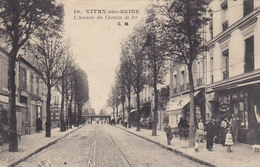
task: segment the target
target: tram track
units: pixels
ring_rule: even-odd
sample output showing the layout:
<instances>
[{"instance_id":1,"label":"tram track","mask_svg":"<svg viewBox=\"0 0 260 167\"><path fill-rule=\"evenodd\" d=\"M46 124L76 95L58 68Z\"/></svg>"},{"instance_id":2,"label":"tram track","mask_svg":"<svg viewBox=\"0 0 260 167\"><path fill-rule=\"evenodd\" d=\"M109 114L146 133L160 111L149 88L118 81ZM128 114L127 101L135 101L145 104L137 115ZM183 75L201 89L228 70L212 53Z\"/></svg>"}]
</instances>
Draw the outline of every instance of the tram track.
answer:
<instances>
[{"instance_id":1,"label":"tram track","mask_svg":"<svg viewBox=\"0 0 260 167\"><path fill-rule=\"evenodd\" d=\"M123 163L123 166L128 167L126 166L133 167L134 167L127 157L123 152L119 146L117 144L105 126L101 129L97 126L102 126L100 125L96 125L94 131L93 137L92 137L90 149L88 154L87 167L94 167L102 165L100 163L99 165L101 157L100 156L103 152L108 150L101 150L105 147L101 148L104 143L100 142L106 140L110 146L110 149L113 150L113 155L111 155L114 159L112 160L116 161L121 162L121 166ZM120 163L116 165L117 167Z\"/></svg>"},{"instance_id":2,"label":"tram track","mask_svg":"<svg viewBox=\"0 0 260 167\"><path fill-rule=\"evenodd\" d=\"M126 161L130 167L134 167L131 162L130 162L126 156L122 151L118 145L116 143L112 136L110 135L105 126L104 127L105 131L106 129L106 134L107 134L110 140L113 144L118 150L121 154L122 156Z\"/></svg>"}]
</instances>

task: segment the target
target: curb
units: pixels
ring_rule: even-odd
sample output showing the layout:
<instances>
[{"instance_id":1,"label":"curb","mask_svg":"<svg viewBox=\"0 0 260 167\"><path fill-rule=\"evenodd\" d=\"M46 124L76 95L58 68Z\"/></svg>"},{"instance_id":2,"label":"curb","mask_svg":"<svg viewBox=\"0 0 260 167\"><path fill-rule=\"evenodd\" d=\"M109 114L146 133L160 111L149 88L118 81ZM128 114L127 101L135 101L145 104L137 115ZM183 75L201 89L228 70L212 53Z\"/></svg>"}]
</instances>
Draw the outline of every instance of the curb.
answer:
<instances>
[{"instance_id":1,"label":"curb","mask_svg":"<svg viewBox=\"0 0 260 167\"><path fill-rule=\"evenodd\" d=\"M168 150L176 153L191 160L207 166L214 167L218 167L215 165L205 161L192 156L185 153L179 150L171 148L171 147L165 145L158 142L152 140L143 136L137 134L127 130L121 127L117 126L114 126L121 129L129 133L144 139L160 146Z\"/></svg>"},{"instance_id":2,"label":"curb","mask_svg":"<svg viewBox=\"0 0 260 167\"><path fill-rule=\"evenodd\" d=\"M30 153L24 157L23 157L16 161L8 165L7 167L13 167L26 160L35 154L41 151L54 144L61 139L66 137L68 135L83 127L84 126L86 125L81 125L83 126L78 127L70 132L61 137L60 137L49 143L48 143L37 149L31 153Z\"/></svg>"}]
</instances>

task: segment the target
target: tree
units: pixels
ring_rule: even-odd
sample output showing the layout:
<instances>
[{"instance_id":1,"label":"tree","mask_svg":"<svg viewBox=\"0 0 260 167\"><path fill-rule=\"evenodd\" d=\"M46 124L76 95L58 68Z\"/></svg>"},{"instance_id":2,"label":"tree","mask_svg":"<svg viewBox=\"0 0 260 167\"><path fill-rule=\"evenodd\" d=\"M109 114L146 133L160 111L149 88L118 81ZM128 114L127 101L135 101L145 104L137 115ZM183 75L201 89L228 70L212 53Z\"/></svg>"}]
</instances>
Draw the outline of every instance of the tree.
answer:
<instances>
[{"instance_id":1,"label":"tree","mask_svg":"<svg viewBox=\"0 0 260 167\"><path fill-rule=\"evenodd\" d=\"M59 82L58 82L56 86L57 86L58 90L61 94L62 95L61 102L60 122L60 131L65 131L64 111L65 101L65 96L67 102L69 97L68 90L68 79L70 79L75 69L74 60L72 56L71 56L68 51L62 58L61 61L60 72L61 78ZM68 115L65 116L68 117Z\"/></svg>"},{"instance_id":2,"label":"tree","mask_svg":"<svg viewBox=\"0 0 260 167\"><path fill-rule=\"evenodd\" d=\"M47 94L46 107L47 111L46 130L46 137L51 137L51 112L50 108L51 96L51 89L60 81L63 76L64 71L62 70L66 70L71 63L65 56L68 49L69 48L68 44L64 42L60 35L55 31L44 31L45 30L38 32L36 37L39 39L33 41L30 45L30 49L33 55L34 61L34 63L37 69L42 73L41 78L45 84L47 88Z\"/></svg>"},{"instance_id":3,"label":"tree","mask_svg":"<svg viewBox=\"0 0 260 167\"><path fill-rule=\"evenodd\" d=\"M20 49L34 32L38 29L42 27L46 27L60 29L63 21L63 6L57 3L53 0L15 0L0 0L0 36L5 39L8 46L9 61L8 72L9 98L10 121L9 122L9 151L13 152L18 150L17 134L16 113L15 107L16 103L15 96L16 91L15 78L15 63L18 53Z\"/></svg>"},{"instance_id":4,"label":"tree","mask_svg":"<svg viewBox=\"0 0 260 167\"><path fill-rule=\"evenodd\" d=\"M123 114L122 117L122 121L126 120L125 119L125 104L124 106L126 99L126 90L125 85L126 87L124 80L121 75L120 70L121 69L119 69L116 74L117 74L116 77L116 86L118 93L119 99L122 105L122 110Z\"/></svg>"},{"instance_id":5,"label":"tree","mask_svg":"<svg viewBox=\"0 0 260 167\"><path fill-rule=\"evenodd\" d=\"M165 18L164 22L161 27L163 34L162 42L165 47L166 52L171 53L172 58L175 63L181 63L186 65L188 70L189 81L190 87L190 114L189 145L194 147L195 143L194 137L195 133L195 120L194 91L194 87L192 69L192 65L194 61L198 56L201 53L206 49L203 37L202 32L203 27L207 24L208 18L205 17L205 13L207 8L208 2L207 0L174 0L173 2L167 1L166 6L162 7Z\"/></svg>"},{"instance_id":6,"label":"tree","mask_svg":"<svg viewBox=\"0 0 260 167\"><path fill-rule=\"evenodd\" d=\"M137 119L137 131L140 131L140 120L141 116L140 109L140 95L139 95L143 88L146 83L145 68L145 64L143 52L145 46L147 41L146 40L146 35L144 30L142 26L137 26L139 27L135 27L133 35L132 33L125 45L129 50L129 63L130 61L132 68L133 66L132 74L133 78L132 83L132 87L136 96L137 112L136 121Z\"/></svg>"},{"instance_id":7,"label":"tree","mask_svg":"<svg viewBox=\"0 0 260 167\"><path fill-rule=\"evenodd\" d=\"M75 84L74 83L75 89L75 100L78 108L78 112L77 125L81 124L82 122L82 108L85 103L89 100L89 90L87 74L83 71L83 70L79 69L74 72L74 76Z\"/></svg>"},{"instance_id":8,"label":"tree","mask_svg":"<svg viewBox=\"0 0 260 167\"><path fill-rule=\"evenodd\" d=\"M131 104L131 96L132 90L133 74L132 72L133 68L130 57L129 53L129 49L124 45L122 45L121 48L121 54L120 63L119 67L118 78L120 81L122 85L127 98L128 104L127 110L128 114L128 120L129 128L131 128L130 116Z\"/></svg>"},{"instance_id":9,"label":"tree","mask_svg":"<svg viewBox=\"0 0 260 167\"><path fill-rule=\"evenodd\" d=\"M152 88L153 86L154 100L153 117L152 136L156 136L157 134L158 111L158 87L157 89L158 84L163 84L163 80L166 74L167 74L168 64L168 55L163 53L161 44L160 40L161 39L157 37L160 36L160 32L158 29L160 25L159 21L156 17L156 10L155 12L156 6L152 5L147 11L148 16L147 16L145 25L147 33L147 44L145 49L144 50L144 57L147 62L146 64L147 70L148 83Z\"/></svg>"}]
</instances>

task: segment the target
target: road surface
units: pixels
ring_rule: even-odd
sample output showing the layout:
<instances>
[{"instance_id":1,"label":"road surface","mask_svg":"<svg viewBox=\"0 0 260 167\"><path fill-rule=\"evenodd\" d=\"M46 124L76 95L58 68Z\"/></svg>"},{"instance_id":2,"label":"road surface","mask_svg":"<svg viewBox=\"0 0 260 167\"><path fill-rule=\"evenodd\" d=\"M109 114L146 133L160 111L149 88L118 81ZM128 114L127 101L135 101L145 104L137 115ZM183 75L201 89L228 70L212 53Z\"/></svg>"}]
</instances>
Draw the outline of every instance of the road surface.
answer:
<instances>
[{"instance_id":1,"label":"road surface","mask_svg":"<svg viewBox=\"0 0 260 167\"><path fill-rule=\"evenodd\" d=\"M55 144L34 155L25 161L17 165L19 167L36 167L40 164L45 164L44 166L63 167L61 166L76 167L181 167L198 167L203 165L188 159L148 141L138 137L116 127L102 124L93 124L91 125L87 125L60 140Z\"/></svg>"}]
</instances>

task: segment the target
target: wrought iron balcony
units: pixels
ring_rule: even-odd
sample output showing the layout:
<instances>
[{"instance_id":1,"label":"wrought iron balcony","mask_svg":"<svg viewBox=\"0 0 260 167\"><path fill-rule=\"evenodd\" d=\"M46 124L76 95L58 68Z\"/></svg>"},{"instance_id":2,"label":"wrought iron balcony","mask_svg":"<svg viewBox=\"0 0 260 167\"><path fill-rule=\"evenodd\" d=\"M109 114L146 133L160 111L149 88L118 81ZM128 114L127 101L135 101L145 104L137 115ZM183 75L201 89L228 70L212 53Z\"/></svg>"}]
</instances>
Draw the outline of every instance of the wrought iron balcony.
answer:
<instances>
[{"instance_id":1,"label":"wrought iron balcony","mask_svg":"<svg viewBox=\"0 0 260 167\"><path fill-rule=\"evenodd\" d=\"M229 71L223 71L223 79L228 79L229 77Z\"/></svg>"},{"instance_id":2,"label":"wrought iron balcony","mask_svg":"<svg viewBox=\"0 0 260 167\"><path fill-rule=\"evenodd\" d=\"M197 86L199 86L203 85L203 78L198 78L197 81Z\"/></svg>"}]
</instances>

